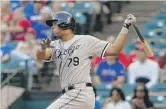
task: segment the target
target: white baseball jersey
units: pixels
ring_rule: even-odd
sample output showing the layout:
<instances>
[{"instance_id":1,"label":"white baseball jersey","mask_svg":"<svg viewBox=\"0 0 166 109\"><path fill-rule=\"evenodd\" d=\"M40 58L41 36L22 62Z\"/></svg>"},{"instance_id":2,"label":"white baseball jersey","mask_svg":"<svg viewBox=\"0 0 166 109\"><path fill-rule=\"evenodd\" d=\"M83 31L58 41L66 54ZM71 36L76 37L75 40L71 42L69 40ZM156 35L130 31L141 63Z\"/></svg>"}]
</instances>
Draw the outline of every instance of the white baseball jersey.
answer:
<instances>
[{"instance_id":1,"label":"white baseball jersey","mask_svg":"<svg viewBox=\"0 0 166 109\"><path fill-rule=\"evenodd\" d=\"M89 82L91 82L90 73L91 62L91 58L89 57L96 56L103 57L107 48L109 44L109 43L88 35L75 35L73 39L68 41L56 40L51 42L51 45L55 47L52 50L52 55L51 59L54 61L59 72L59 75L62 89L63 89L74 84Z\"/></svg>"}]
</instances>

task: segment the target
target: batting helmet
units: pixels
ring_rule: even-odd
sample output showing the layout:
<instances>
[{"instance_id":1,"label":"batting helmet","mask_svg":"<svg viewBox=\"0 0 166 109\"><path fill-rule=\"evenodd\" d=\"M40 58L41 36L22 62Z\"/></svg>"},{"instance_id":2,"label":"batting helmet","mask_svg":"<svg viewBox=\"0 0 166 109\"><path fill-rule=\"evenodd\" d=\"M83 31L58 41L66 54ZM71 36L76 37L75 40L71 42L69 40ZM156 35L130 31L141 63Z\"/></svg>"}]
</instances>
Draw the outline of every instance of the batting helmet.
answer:
<instances>
[{"instance_id":1,"label":"batting helmet","mask_svg":"<svg viewBox=\"0 0 166 109\"><path fill-rule=\"evenodd\" d=\"M48 26L52 26L54 24L51 24L55 21L59 28L64 29L62 30L71 29L73 32L75 29L75 27L76 23L74 18L70 13L63 11L59 11L61 12L55 12L57 13L53 14L52 19L46 21L46 23Z\"/></svg>"}]
</instances>

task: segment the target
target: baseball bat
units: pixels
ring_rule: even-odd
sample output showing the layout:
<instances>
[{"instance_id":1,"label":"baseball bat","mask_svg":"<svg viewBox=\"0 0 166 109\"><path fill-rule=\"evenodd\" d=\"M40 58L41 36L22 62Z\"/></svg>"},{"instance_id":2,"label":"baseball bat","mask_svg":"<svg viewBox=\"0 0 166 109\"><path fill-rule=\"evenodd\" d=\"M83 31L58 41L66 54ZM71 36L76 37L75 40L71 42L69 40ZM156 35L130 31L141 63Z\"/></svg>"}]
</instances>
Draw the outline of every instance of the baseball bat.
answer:
<instances>
[{"instance_id":1,"label":"baseball bat","mask_svg":"<svg viewBox=\"0 0 166 109\"><path fill-rule=\"evenodd\" d=\"M141 46L142 45L147 56L149 57L153 56L153 53L149 45L142 35L141 34L136 25L133 24L134 28L136 31L136 32L138 35L141 42Z\"/></svg>"}]
</instances>

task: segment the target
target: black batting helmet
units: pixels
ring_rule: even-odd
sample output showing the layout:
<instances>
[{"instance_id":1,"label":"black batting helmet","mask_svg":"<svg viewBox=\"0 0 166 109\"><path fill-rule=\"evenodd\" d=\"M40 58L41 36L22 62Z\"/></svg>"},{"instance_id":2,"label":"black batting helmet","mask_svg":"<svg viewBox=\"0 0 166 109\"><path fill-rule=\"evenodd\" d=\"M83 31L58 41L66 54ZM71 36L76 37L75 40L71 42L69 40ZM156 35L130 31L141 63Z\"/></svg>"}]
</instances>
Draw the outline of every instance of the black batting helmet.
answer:
<instances>
[{"instance_id":1,"label":"black batting helmet","mask_svg":"<svg viewBox=\"0 0 166 109\"><path fill-rule=\"evenodd\" d=\"M52 26L54 24L51 24L55 21L59 28L64 29L64 30L67 29L71 29L73 32L75 29L75 25L76 25L74 17L69 13L64 11L59 11L61 12L55 12L57 13L53 14L52 19L46 21L46 23L48 26Z\"/></svg>"}]
</instances>

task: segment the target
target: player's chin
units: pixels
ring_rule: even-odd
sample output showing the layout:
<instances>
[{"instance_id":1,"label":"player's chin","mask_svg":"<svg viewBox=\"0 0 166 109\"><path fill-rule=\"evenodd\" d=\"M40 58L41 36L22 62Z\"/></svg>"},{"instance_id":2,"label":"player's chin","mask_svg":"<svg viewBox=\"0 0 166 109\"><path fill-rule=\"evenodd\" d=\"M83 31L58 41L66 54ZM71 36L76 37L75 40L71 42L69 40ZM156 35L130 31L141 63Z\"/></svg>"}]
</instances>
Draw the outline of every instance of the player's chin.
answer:
<instances>
[{"instance_id":1,"label":"player's chin","mask_svg":"<svg viewBox=\"0 0 166 109\"><path fill-rule=\"evenodd\" d=\"M54 32L53 35L59 38L60 38L60 34Z\"/></svg>"}]
</instances>

